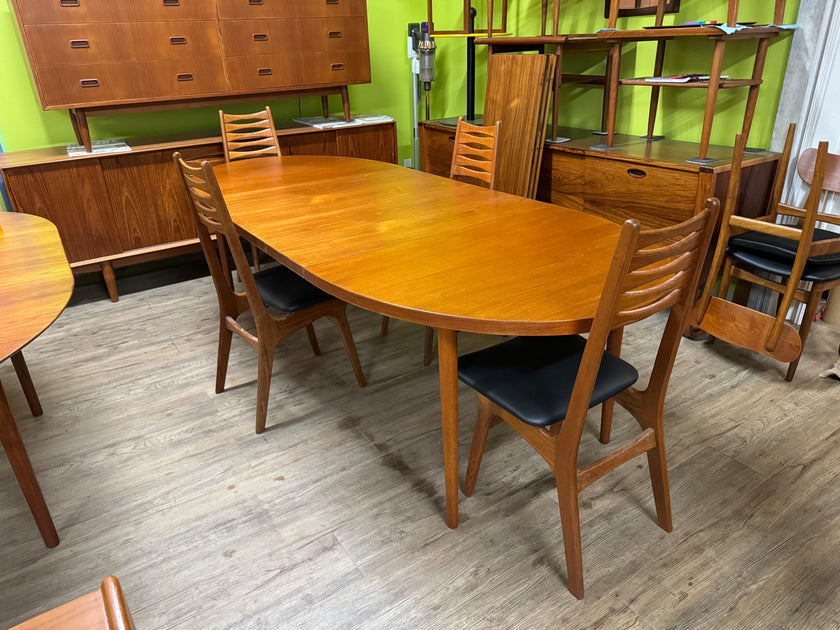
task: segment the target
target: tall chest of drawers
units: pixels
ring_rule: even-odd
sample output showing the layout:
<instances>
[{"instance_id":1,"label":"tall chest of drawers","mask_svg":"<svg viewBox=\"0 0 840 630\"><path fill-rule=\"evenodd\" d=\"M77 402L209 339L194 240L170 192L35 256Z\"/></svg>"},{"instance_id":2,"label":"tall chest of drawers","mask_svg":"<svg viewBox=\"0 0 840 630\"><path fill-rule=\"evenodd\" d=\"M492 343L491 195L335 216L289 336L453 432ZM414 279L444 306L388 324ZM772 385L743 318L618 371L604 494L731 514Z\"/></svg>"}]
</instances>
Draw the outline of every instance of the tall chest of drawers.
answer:
<instances>
[{"instance_id":1,"label":"tall chest of drawers","mask_svg":"<svg viewBox=\"0 0 840 630\"><path fill-rule=\"evenodd\" d=\"M196 105L255 96L289 96L342 94L346 116L349 120L347 85L370 82L370 64L365 0L12 0L35 84L43 109L69 109L79 141L91 145L86 123L87 115L115 112L140 106L164 107Z\"/></svg>"}]
</instances>

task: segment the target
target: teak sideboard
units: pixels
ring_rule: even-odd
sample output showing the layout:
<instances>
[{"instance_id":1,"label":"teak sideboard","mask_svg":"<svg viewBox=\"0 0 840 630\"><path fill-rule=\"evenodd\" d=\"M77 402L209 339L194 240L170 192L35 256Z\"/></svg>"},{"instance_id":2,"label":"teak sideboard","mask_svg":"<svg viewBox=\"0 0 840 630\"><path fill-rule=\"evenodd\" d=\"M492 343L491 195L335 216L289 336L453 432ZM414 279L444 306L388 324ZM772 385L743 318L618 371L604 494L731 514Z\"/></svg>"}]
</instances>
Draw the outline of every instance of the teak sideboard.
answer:
<instances>
[{"instance_id":1,"label":"teak sideboard","mask_svg":"<svg viewBox=\"0 0 840 630\"><path fill-rule=\"evenodd\" d=\"M12 0L37 92L44 109L68 109L78 140L91 150L86 116L142 108L185 106L271 95L276 98L320 95L327 116L326 94L342 94L345 119L350 121L347 85L371 81L366 0L97 0Z\"/></svg>"},{"instance_id":2,"label":"teak sideboard","mask_svg":"<svg viewBox=\"0 0 840 630\"><path fill-rule=\"evenodd\" d=\"M698 154L698 143L665 140L651 141L635 136L615 134L615 147L605 150L592 147L603 143L603 137L582 129L560 128L559 134L571 139L566 143L545 145L538 184L537 199L610 219L619 222L631 217L639 219L643 228L661 227L683 221L701 210L708 197L726 198L733 148L710 145L708 154L718 159L714 164L704 165L686 162L687 158ZM777 153L762 150L744 160L741 181L742 213L747 216L759 216L767 205L779 157ZM420 124L421 163L423 170L438 175L449 176L455 129L435 121L428 121Z\"/></svg>"},{"instance_id":3,"label":"teak sideboard","mask_svg":"<svg viewBox=\"0 0 840 630\"><path fill-rule=\"evenodd\" d=\"M185 158L224 162L221 137L178 136L130 140L130 152L96 154L68 157L64 146L0 154L0 171L14 211L42 216L56 224L73 272L102 271L111 299L116 302L119 297L113 268L199 249L191 209L178 174L172 163L172 153L179 150ZM279 123L277 131L282 152L286 155L336 155L397 163L396 123L390 122L325 130L288 123Z\"/></svg>"}]
</instances>

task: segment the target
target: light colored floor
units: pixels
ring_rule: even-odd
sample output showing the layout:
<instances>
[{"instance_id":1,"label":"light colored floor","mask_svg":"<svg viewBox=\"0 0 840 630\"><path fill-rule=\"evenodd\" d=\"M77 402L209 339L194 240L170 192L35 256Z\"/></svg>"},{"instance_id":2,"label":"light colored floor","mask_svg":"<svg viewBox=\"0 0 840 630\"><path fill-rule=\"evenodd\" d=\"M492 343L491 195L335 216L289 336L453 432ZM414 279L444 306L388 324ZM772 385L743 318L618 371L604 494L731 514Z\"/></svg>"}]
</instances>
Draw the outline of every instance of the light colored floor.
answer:
<instances>
[{"instance_id":1,"label":"light colored floor","mask_svg":"<svg viewBox=\"0 0 840 630\"><path fill-rule=\"evenodd\" d=\"M0 625L5 628L93 589L107 573L119 576L138 628L836 628L840 627L840 382L816 377L836 360L840 328L816 324L794 383L785 383L781 363L735 348L683 340L665 407L675 531L669 534L657 528L644 458L634 461L589 487L582 495L582 529L586 598L578 602L567 590L560 524L552 476L540 458L505 426L493 428L474 497L461 500L462 525L455 531L445 527L436 367L421 367L423 328L393 320L389 337L379 337L379 316L352 308L351 322L370 386L358 389L336 333L326 321L316 326L325 355L314 358L302 333L284 342L275 361L267 432L253 434L256 366L254 350L235 338L226 393L213 394L217 307L208 277L121 296L118 305L102 300L73 306L25 352L46 412L33 420L8 363L0 365L0 374L62 541L52 551L43 545L5 458L0 460ZM475 407L471 394L461 390L461 472L463 476ZM649 355L651 326L628 331L625 356ZM599 451L594 422L584 438L581 460L592 460ZM617 411L615 440L629 434L629 416ZM461 334L461 347L472 350L489 339Z\"/></svg>"}]
</instances>

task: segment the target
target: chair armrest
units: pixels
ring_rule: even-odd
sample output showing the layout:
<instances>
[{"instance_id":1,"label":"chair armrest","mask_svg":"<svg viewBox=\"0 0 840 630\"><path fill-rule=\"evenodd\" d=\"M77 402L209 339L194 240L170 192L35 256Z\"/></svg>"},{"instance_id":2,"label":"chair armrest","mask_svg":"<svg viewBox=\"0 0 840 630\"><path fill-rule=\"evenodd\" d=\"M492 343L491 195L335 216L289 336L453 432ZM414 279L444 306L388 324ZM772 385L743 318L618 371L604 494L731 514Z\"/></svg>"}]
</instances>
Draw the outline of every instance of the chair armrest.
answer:
<instances>
[{"instance_id":1,"label":"chair armrest","mask_svg":"<svg viewBox=\"0 0 840 630\"><path fill-rule=\"evenodd\" d=\"M799 242L803 231L795 228L759 220L736 216L730 217L730 226L752 230L777 236L793 240Z\"/></svg>"},{"instance_id":2,"label":"chair armrest","mask_svg":"<svg viewBox=\"0 0 840 630\"><path fill-rule=\"evenodd\" d=\"M840 233L837 238L828 239L816 242L811 245L809 256L819 256L825 254L829 254L840 253Z\"/></svg>"}]
</instances>

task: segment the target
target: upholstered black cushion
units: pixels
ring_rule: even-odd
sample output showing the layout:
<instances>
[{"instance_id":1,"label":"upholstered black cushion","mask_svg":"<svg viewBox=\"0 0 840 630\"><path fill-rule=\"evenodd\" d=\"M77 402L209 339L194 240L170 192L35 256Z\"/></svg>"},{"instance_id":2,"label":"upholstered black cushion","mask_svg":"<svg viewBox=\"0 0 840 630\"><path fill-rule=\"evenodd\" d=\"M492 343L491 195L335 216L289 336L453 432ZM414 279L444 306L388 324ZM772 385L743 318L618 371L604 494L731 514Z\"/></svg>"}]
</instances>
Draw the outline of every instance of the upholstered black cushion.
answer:
<instances>
[{"instance_id":1,"label":"upholstered black cushion","mask_svg":"<svg viewBox=\"0 0 840 630\"><path fill-rule=\"evenodd\" d=\"M328 294L308 282L284 266L277 266L259 272L253 275L259 291L265 303L284 312L291 313L324 301L330 298Z\"/></svg>"},{"instance_id":2,"label":"upholstered black cushion","mask_svg":"<svg viewBox=\"0 0 840 630\"><path fill-rule=\"evenodd\" d=\"M458 358L458 372L460 380L528 424L543 427L565 419L586 340L579 336L561 336L557 337L519 337L490 348L463 356ZM638 378L638 373L632 365L605 351L589 407L594 407L634 384Z\"/></svg>"},{"instance_id":3,"label":"upholstered black cushion","mask_svg":"<svg viewBox=\"0 0 840 630\"><path fill-rule=\"evenodd\" d=\"M744 251L780 259L784 261L794 262L798 245L798 241L755 231L750 231L743 234L731 237L727 246L734 251ZM810 265L840 265L840 252L810 257L808 263ZM812 241L816 242L840 237L840 233L815 228Z\"/></svg>"},{"instance_id":4,"label":"upholstered black cushion","mask_svg":"<svg viewBox=\"0 0 840 630\"><path fill-rule=\"evenodd\" d=\"M727 251L735 260L752 266L758 269L787 278L792 273L792 262L776 258L764 256L748 251L728 247ZM828 282L840 279L840 263L832 266L813 264L809 261L804 268L801 280L812 282Z\"/></svg>"}]
</instances>

